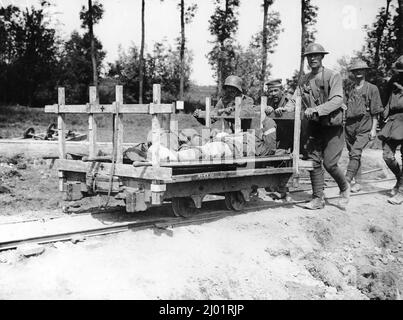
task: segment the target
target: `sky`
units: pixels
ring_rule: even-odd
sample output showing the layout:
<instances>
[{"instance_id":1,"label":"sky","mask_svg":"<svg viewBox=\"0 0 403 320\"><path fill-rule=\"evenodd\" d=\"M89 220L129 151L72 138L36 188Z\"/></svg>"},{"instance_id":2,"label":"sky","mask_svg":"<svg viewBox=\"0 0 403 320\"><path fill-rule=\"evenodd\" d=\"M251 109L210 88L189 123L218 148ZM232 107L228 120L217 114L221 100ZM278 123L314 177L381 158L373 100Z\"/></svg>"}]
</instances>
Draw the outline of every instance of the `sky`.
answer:
<instances>
[{"instance_id":1,"label":"sky","mask_svg":"<svg viewBox=\"0 0 403 320\"><path fill-rule=\"evenodd\" d=\"M319 6L316 41L325 47L330 53L324 60L324 65L330 68L337 68L337 60L343 56L353 56L355 51L360 49L364 43L365 35L363 25L372 23L380 7L384 6L385 0L312 0L312 4ZM99 0L104 6L105 11L103 19L94 29L96 35L102 42L107 53L106 62L112 62L118 57L119 47L126 50L133 44L139 46L141 38L141 0ZM294 71L299 68L300 42L300 0L275 0L270 10L279 11L284 31L280 35L276 52L267 58L273 66L271 71L272 77L286 79L291 77ZM187 5L197 1L198 9L195 17L186 30L187 44L194 56L191 78L194 82L200 85L215 85L213 73L206 57L207 53L211 50L213 38L208 31L208 22L214 11L214 0L184 0ZM172 45L180 32L180 18L177 6L179 0L146 0L146 48L152 48L154 42L165 40ZM261 30L263 21L262 0L241 0L241 5L239 9L239 27L236 38L243 46L248 45L252 35ZM51 0L55 5L52 10L63 36L67 39L71 31L80 29L79 11L82 5L87 5L87 0ZM0 5L10 3L22 6L31 5L39 0L0 0Z\"/></svg>"}]
</instances>

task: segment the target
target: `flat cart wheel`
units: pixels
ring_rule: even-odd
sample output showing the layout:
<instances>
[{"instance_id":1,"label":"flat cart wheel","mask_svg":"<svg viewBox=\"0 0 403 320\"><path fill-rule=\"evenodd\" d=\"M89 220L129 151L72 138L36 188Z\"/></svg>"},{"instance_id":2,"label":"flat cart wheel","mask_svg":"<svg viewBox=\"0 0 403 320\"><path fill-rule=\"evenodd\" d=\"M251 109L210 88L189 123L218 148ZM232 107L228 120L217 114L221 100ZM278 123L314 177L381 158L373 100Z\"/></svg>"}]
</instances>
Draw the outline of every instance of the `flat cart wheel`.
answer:
<instances>
[{"instance_id":1,"label":"flat cart wheel","mask_svg":"<svg viewBox=\"0 0 403 320\"><path fill-rule=\"evenodd\" d=\"M23 138L26 139L32 138L34 136L35 132L34 128L31 127L31 128L26 129L23 134Z\"/></svg>"},{"instance_id":2,"label":"flat cart wheel","mask_svg":"<svg viewBox=\"0 0 403 320\"><path fill-rule=\"evenodd\" d=\"M246 202L246 201L242 193L243 192L237 191L233 192L230 192L225 194L225 202L227 209L236 211L240 211L244 209Z\"/></svg>"},{"instance_id":3,"label":"flat cart wheel","mask_svg":"<svg viewBox=\"0 0 403 320\"><path fill-rule=\"evenodd\" d=\"M197 213L197 209L195 206L194 201L190 198L173 198L172 201L172 206L173 212L175 216L180 217L188 218L193 216Z\"/></svg>"}]
</instances>

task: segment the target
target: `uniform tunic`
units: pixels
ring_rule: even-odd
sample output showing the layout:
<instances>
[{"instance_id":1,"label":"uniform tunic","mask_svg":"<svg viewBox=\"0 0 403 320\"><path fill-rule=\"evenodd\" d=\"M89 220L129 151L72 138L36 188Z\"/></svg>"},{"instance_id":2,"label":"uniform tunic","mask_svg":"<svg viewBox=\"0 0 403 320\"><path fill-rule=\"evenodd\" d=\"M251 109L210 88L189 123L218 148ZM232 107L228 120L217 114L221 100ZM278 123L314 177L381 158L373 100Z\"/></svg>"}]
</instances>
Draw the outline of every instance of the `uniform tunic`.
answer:
<instances>
[{"instance_id":1,"label":"uniform tunic","mask_svg":"<svg viewBox=\"0 0 403 320\"><path fill-rule=\"evenodd\" d=\"M307 148L308 158L313 161L314 168L310 173L314 198L324 198L324 167L337 183L341 191L345 191L348 187L345 177L338 165L342 152L344 143L344 134L341 109L343 102L343 96L342 79L340 74L326 68L322 68L317 74L310 73L303 77L300 84L300 88L302 95L303 110L307 108L315 108L320 119L308 121L306 127L301 128L308 136Z\"/></svg>"},{"instance_id":2,"label":"uniform tunic","mask_svg":"<svg viewBox=\"0 0 403 320\"><path fill-rule=\"evenodd\" d=\"M387 122L381 131L379 135L380 139L385 141L390 140L403 140L403 90L398 88L394 83L398 84L403 85L403 79L399 78L392 78L389 83L387 88L389 95L389 100L384 112L384 118L388 118Z\"/></svg>"},{"instance_id":3,"label":"uniform tunic","mask_svg":"<svg viewBox=\"0 0 403 320\"><path fill-rule=\"evenodd\" d=\"M350 160L347 169L347 180L350 181L355 177L360 167L361 156L364 148L366 147L370 140L370 133L373 123L373 116L380 114L383 110L382 104L378 88L374 85L366 81L360 89L354 88L350 93L347 104L347 117L345 130L346 134L346 142L349 153Z\"/></svg>"},{"instance_id":4,"label":"uniform tunic","mask_svg":"<svg viewBox=\"0 0 403 320\"><path fill-rule=\"evenodd\" d=\"M395 157L396 151L399 145L403 164L403 90L399 86L403 85L403 76L396 76L391 79L388 85L387 92L389 95L389 100L384 112L384 118L388 119L385 125L378 136L383 142L383 157L385 162L396 177L397 181L396 187L398 188L399 192L403 192L403 170L400 166Z\"/></svg>"}]
</instances>

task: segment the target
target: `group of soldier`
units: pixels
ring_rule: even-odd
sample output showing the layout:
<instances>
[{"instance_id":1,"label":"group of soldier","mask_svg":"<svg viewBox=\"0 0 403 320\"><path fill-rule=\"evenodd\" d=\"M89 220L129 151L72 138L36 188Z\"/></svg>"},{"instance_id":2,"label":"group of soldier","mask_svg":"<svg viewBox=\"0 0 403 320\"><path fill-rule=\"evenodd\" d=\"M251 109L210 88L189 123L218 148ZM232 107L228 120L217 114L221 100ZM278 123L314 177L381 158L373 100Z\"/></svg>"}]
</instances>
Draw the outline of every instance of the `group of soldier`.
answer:
<instances>
[{"instance_id":1,"label":"group of soldier","mask_svg":"<svg viewBox=\"0 0 403 320\"><path fill-rule=\"evenodd\" d=\"M369 67L363 60L355 59L349 69L354 83L351 90L344 95L342 78L340 74L323 66L322 61L328 52L319 44L312 43L307 46L304 54L310 67L310 72L302 76L293 95L285 92L280 79L273 79L266 83L265 87L268 97L268 105L265 111L266 115L274 113L279 117L285 112L294 112L297 94L301 96L303 116L301 126L301 151L304 157L312 161L313 167L310 176L313 193L312 200L305 205L306 209L315 210L324 208L325 169L336 182L340 190L339 207L346 208L350 198L350 193L359 192L361 187L361 158L363 150L377 135L378 122L382 113L386 123L377 137L382 140L384 161L396 177L396 183L390 193L389 203L398 205L403 203L403 169L395 158L396 150L400 145L403 163L403 56L399 57L393 65L394 74L388 83L386 95L388 99L387 105L382 104L378 87L366 80L366 73ZM219 114L234 112L235 97L242 97L241 110L253 106L253 99L243 94L241 78L233 75L227 78L224 85L224 93L214 109ZM288 149L293 147L293 128L284 121L277 129L278 148ZM349 161L345 174L338 164L345 144L349 152ZM269 116L265 118L263 134L272 134L275 123ZM224 130L231 131L231 122L226 122ZM284 189L281 195L286 196Z\"/></svg>"}]
</instances>

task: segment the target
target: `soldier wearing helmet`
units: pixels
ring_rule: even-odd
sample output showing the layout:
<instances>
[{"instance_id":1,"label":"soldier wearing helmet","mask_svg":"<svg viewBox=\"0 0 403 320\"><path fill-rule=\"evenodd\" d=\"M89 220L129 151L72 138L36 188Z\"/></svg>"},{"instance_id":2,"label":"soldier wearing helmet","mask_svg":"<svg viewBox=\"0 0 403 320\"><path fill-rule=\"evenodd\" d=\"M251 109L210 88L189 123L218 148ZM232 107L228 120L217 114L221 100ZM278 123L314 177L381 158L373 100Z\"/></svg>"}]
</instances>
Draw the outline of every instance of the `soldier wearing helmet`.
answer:
<instances>
[{"instance_id":1,"label":"soldier wearing helmet","mask_svg":"<svg viewBox=\"0 0 403 320\"><path fill-rule=\"evenodd\" d=\"M313 210L321 209L325 207L324 194L324 167L336 182L340 190L340 197L338 205L343 209L348 205L350 194L350 186L344 174L338 165L342 153L344 142L343 117L343 96L342 79L340 74L322 66L322 61L325 55L329 53L319 44L311 43L306 48L304 55L307 59L312 72L301 77L298 88L301 95L302 105L305 118L307 122L306 128L302 128L308 139L306 148L308 157L313 163L313 169L310 173L313 195L312 200L303 207Z\"/></svg>"},{"instance_id":2,"label":"soldier wearing helmet","mask_svg":"<svg viewBox=\"0 0 403 320\"><path fill-rule=\"evenodd\" d=\"M403 203L403 168L401 168L395 157L397 148L400 146L400 150L402 159L403 161L403 56L400 56L393 65L393 70L395 73L389 81L386 92L389 98L388 102L385 107L383 115L384 119L386 119L386 123L379 134L379 139L383 140L383 157L385 162L396 177L396 183L391 192L392 197L388 201L389 203L397 205Z\"/></svg>"},{"instance_id":3,"label":"soldier wearing helmet","mask_svg":"<svg viewBox=\"0 0 403 320\"><path fill-rule=\"evenodd\" d=\"M235 110L235 97L242 97L241 110L247 110L245 109L253 110L253 106L254 102L252 98L247 96L243 94L242 84L242 80L240 77L233 75L229 75L225 80L223 88L223 94L221 98L220 98L212 112L212 114L223 115L227 114L228 115L232 114ZM234 122L230 120L223 119L224 125L226 131L234 132Z\"/></svg>"},{"instance_id":4,"label":"soldier wearing helmet","mask_svg":"<svg viewBox=\"0 0 403 320\"><path fill-rule=\"evenodd\" d=\"M216 105L211 112L212 115L228 115L232 114L235 110L235 97L242 97L241 110L246 110L253 111L253 106L254 102L252 98L247 96L243 94L242 84L242 80L240 77L233 75L229 75L225 80L223 88L223 92L222 96L219 100ZM234 132L234 122L229 119L221 119L221 121L217 121L212 124L212 128L214 128L221 130L223 126L225 131L230 133ZM200 110L196 110L194 113L194 117L198 118Z\"/></svg>"},{"instance_id":5,"label":"soldier wearing helmet","mask_svg":"<svg viewBox=\"0 0 403 320\"><path fill-rule=\"evenodd\" d=\"M361 157L363 149L367 146L370 141L375 139L379 116L383 109L379 91L377 87L366 80L366 71L370 69L364 61L357 59L352 64L348 70L352 73L353 87L350 91L346 93L347 99L346 126L345 125L346 142L349 153L349 162L347 168L346 178L350 185L355 178L355 184L350 188L353 193L360 191L361 170Z\"/></svg>"}]
</instances>

